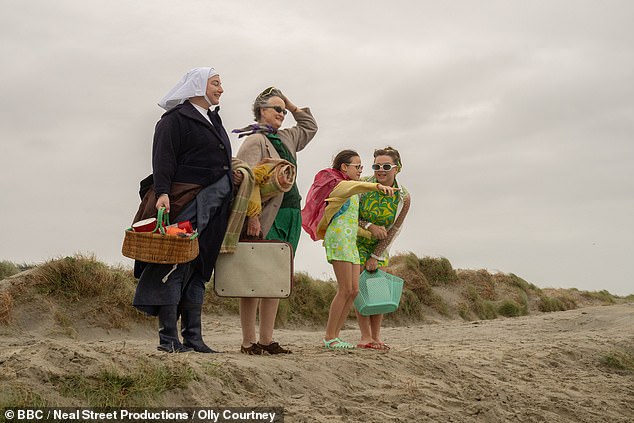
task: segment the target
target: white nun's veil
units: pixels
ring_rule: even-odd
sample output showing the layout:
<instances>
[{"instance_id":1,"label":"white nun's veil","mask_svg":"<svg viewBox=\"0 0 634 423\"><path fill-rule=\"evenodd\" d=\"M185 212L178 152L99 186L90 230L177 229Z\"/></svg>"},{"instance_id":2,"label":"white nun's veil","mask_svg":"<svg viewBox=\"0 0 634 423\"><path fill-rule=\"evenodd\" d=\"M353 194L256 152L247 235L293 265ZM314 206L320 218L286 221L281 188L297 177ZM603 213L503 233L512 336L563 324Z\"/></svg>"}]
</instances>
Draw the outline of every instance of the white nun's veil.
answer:
<instances>
[{"instance_id":1,"label":"white nun's veil","mask_svg":"<svg viewBox=\"0 0 634 423\"><path fill-rule=\"evenodd\" d=\"M208 79L219 74L214 68L208 67L199 67L189 70L173 88L159 101L158 105L163 109L168 110L182 103L188 98L200 96L204 96L206 101L211 105L211 101L207 98L206 93L207 83Z\"/></svg>"}]
</instances>

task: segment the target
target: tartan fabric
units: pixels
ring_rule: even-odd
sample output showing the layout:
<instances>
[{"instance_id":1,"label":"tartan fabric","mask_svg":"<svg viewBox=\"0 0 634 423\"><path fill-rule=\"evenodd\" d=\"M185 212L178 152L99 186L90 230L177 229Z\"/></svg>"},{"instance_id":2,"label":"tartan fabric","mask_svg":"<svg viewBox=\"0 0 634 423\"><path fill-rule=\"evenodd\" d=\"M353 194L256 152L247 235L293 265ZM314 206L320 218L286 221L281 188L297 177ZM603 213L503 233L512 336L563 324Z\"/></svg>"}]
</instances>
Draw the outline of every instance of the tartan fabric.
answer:
<instances>
[{"instance_id":1,"label":"tartan fabric","mask_svg":"<svg viewBox=\"0 0 634 423\"><path fill-rule=\"evenodd\" d=\"M232 160L232 169L243 174L243 180L236 193L233 200L226 233L219 253L231 253L235 252L246 215L250 197L255 186L255 180L254 175L247 163L234 157Z\"/></svg>"}]
</instances>

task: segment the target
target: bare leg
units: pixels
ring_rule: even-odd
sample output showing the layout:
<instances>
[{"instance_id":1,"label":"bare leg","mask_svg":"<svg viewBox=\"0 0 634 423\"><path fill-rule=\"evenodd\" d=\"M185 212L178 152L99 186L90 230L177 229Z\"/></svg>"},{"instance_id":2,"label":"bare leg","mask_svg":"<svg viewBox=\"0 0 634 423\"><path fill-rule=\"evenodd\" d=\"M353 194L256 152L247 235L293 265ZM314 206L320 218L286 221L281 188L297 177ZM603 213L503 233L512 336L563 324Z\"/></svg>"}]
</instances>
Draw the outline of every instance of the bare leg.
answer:
<instances>
[{"instance_id":1,"label":"bare leg","mask_svg":"<svg viewBox=\"0 0 634 423\"><path fill-rule=\"evenodd\" d=\"M259 319L259 334L260 344L267 345L271 344L272 340L274 327L279 303L279 299L275 298L260 298Z\"/></svg>"},{"instance_id":2,"label":"bare leg","mask_svg":"<svg viewBox=\"0 0 634 423\"><path fill-rule=\"evenodd\" d=\"M326 329L325 339L330 340L338 337L342 324L345 320L350 309L350 306L356 294L354 286L353 267L352 262L332 261L333 267L338 284L337 292L331 304ZM357 280L356 287L356 291L358 291L358 266L357 264L356 273Z\"/></svg>"},{"instance_id":3,"label":"bare leg","mask_svg":"<svg viewBox=\"0 0 634 423\"><path fill-rule=\"evenodd\" d=\"M256 342L255 324L259 298L240 298L239 303L240 319L243 339L242 342L242 346L248 347Z\"/></svg>"},{"instance_id":4,"label":"bare leg","mask_svg":"<svg viewBox=\"0 0 634 423\"><path fill-rule=\"evenodd\" d=\"M351 307L352 308L354 300L359 292L359 277L360 275L359 270L360 264L353 264L349 263L352 269L350 276L352 280L352 285L351 289L348 293L347 301L341 314L337 329L337 337L339 337L339 332L344 326L348 318Z\"/></svg>"},{"instance_id":5,"label":"bare leg","mask_svg":"<svg viewBox=\"0 0 634 423\"><path fill-rule=\"evenodd\" d=\"M359 327L361 333L361 337L360 344L367 344L375 341L375 340L372 334L371 325L371 317L362 315L355 309L356 314Z\"/></svg>"},{"instance_id":6,"label":"bare leg","mask_svg":"<svg viewBox=\"0 0 634 423\"><path fill-rule=\"evenodd\" d=\"M373 341L378 343L382 342L380 338L381 326L383 318L383 314L379 314L375 315L369 316L369 325L371 329L371 337Z\"/></svg>"}]
</instances>

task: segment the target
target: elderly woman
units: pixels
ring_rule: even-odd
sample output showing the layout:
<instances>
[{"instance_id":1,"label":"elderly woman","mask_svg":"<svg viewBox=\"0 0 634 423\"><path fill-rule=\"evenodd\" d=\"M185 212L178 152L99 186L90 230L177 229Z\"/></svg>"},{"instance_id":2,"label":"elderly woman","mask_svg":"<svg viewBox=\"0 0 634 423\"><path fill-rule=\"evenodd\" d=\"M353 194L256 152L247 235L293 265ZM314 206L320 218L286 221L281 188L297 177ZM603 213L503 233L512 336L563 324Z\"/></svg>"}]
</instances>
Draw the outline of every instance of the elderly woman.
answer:
<instances>
[{"instance_id":1,"label":"elderly woman","mask_svg":"<svg viewBox=\"0 0 634 423\"><path fill-rule=\"evenodd\" d=\"M295 105L277 88L269 87L255 98L253 111L256 123L239 130L233 130L243 136L248 135L236 156L253 167L264 159L269 158L285 159L297 167L297 152L303 150L316 134L317 126L309 108L300 108ZM248 217L246 224L246 236L261 236L268 240L277 240L290 243L295 253L300 238L301 228L300 194L295 182L290 191L277 195L263 203L261 214ZM269 298L241 298L239 302L240 306L240 315L243 338L241 348L242 353L252 355L291 353L288 349L281 347L278 342L273 342L273 331L279 303L279 299ZM297 125L290 128L280 129L288 112L292 113ZM256 317L259 307L259 340L256 339Z\"/></svg>"},{"instance_id":2,"label":"elderly woman","mask_svg":"<svg viewBox=\"0 0 634 423\"><path fill-rule=\"evenodd\" d=\"M400 189L395 196L386 195L380 192L370 192L362 194L359 203L359 232L366 230L372 233L372 238L358 236L357 242L362 268L371 272L388 265L390 247L399 233L410 206L410 197L406 189L396 181L396 176L403 166L398 150L389 147L375 150L372 168L374 175L364 180ZM356 347L381 350L389 350L389 346L381 340L380 333L383 314L364 316L357 311L358 322L361 334L361 341Z\"/></svg>"}]
</instances>

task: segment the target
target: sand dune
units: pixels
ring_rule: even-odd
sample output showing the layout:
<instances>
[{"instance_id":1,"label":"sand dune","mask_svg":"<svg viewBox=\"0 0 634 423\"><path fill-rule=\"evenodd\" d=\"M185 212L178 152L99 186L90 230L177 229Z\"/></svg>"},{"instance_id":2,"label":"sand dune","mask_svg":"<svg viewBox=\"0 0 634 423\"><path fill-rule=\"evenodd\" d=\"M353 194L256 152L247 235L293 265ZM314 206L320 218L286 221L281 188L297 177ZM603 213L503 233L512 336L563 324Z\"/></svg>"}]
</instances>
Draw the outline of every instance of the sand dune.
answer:
<instances>
[{"instance_id":1,"label":"sand dune","mask_svg":"<svg viewBox=\"0 0 634 423\"><path fill-rule=\"evenodd\" d=\"M239 353L240 331L237 316L206 315L204 323L205 337L209 344L225 352L217 355L160 353L155 350L156 337L152 321L126 330L103 330L86 324L71 332L62 330L42 313L20 311L20 323L0 328L2 347L0 351L0 392L36 392L37 398L55 406L88 405L59 392L54 377L81 374L89 377L104 369L132 373L152 364L188 365L197 378L181 388L172 389L149 405L218 407L241 406L283 406L286 422L326 422L339 421L382 422L386 421L475 422L628 422L634 421L634 372L610 369L601 363L602 358L616 351L634 352L634 304L619 304L513 318L471 322L452 322L385 328L384 339L394 347L389 353L361 350L346 353L325 351L320 347L322 330L281 329L276 332L278 341L294 350L289 356L247 356ZM350 321L342 335L353 342L358 335L354 321Z\"/></svg>"}]
</instances>

